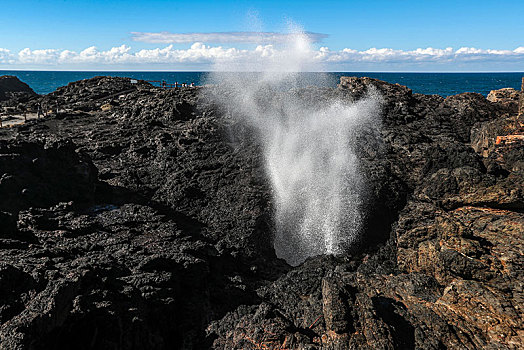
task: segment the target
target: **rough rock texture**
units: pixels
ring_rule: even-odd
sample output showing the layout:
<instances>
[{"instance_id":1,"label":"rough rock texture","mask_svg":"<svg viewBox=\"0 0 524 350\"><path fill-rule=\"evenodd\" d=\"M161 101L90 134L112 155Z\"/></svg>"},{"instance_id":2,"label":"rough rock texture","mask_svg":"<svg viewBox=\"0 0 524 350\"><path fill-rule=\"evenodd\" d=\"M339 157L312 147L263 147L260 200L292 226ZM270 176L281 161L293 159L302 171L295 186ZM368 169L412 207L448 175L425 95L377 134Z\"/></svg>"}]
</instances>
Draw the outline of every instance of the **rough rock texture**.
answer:
<instances>
[{"instance_id":1,"label":"rough rock texture","mask_svg":"<svg viewBox=\"0 0 524 350\"><path fill-rule=\"evenodd\" d=\"M521 92L512 88L505 88L497 90L493 90L488 94L487 99L492 102L502 104L512 113L517 113L519 104L520 94Z\"/></svg>"},{"instance_id":2,"label":"rough rock texture","mask_svg":"<svg viewBox=\"0 0 524 350\"><path fill-rule=\"evenodd\" d=\"M521 167L513 164L523 161L522 144L496 142L497 137L509 137L523 121L515 117L507 104L491 103L480 95L468 93L446 98L413 94L407 88L366 78L342 78L339 88L360 97L371 84L385 96L383 138L387 150L384 155L391 172L408 187L407 203L392 228L392 237L376 252L338 260L322 258L312 259L258 292L264 302L250 308L240 308L210 326L208 332L220 335L214 345L218 348L286 348L361 349L522 348L524 340L522 315L524 246L523 184L524 174ZM481 157L470 146L470 136L477 144L476 133L469 134L473 128L495 134ZM498 162L500 171L491 171L493 162ZM500 129L491 129L493 123L500 125Z\"/></svg>"},{"instance_id":3,"label":"rough rock texture","mask_svg":"<svg viewBox=\"0 0 524 350\"><path fill-rule=\"evenodd\" d=\"M519 102L519 110L518 114L521 115L523 115L524 113L524 76L522 79L522 84L520 97Z\"/></svg>"},{"instance_id":4,"label":"rough rock texture","mask_svg":"<svg viewBox=\"0 0 524 350\"><path fill-rule=\"evenodd\" d=\"M154 86L144 81L140 80L133 84L129 78L111 77L98 76L93 78L71 83L66 86L61 87L41 99L32 101L29 105L36 111L37 105L46 106L51 110L62 109L81 111L93 111L105 104L114 105L116 100L118 102L119 96L138 91L147 91Z\"/></svg>"},{"instance_id":5,"label":"rough rock texture","mask_svg":"<svg viewBox=\"0 0 524 350\"><path fill-rule=\"evenodd\" d=\"M0 210L15 214L32 206L45 207L64 201L86 202L92 200L97 178L97 170L93 165L90 158L75 152L75 145L70 142L49 140L45 143L6 141L0 139L0 167L2 174L0 181Z\"/></svg>"},{"instance_id":6,"label":"rough rock texture","mask_svg":"<svg viewBox=\"0 0 524 350\"><path fill-rule=\"evenodd\" d=\"M343 77L338 89L310 89L303 92L306 100L336 97L351 101L360 98L372 85L383 97L381 134L362 132L359 154L369 191L367 220L360 245L346 255L313 257L294 269L275 257L272 245L271 198L256 140L247 128L224 115L195 88L160 90L143 83L131 84L129 79L99 77L71 84L30 103L60 104L63 111L0 133L0 349L202 349L457 349L516 349L524 347L523 312L524 158L523 119L515 114L514 104L503 100L490 101L478 94L466 93L446 98L414 94L408 88L372 79Z\"/></svg>"},{"instance_id":7,"label":"rough rock texture","mask_svg":"<svg viewBox=\"0 0 524 350\"><path fill-rule=\"evenodd\" d=\"M4 101L11 100L10 102L27 102L31 98L38 95L25 83L21 81L15 76L4 75L0 77L0 102Z\"/></svg>"}]
</instances>

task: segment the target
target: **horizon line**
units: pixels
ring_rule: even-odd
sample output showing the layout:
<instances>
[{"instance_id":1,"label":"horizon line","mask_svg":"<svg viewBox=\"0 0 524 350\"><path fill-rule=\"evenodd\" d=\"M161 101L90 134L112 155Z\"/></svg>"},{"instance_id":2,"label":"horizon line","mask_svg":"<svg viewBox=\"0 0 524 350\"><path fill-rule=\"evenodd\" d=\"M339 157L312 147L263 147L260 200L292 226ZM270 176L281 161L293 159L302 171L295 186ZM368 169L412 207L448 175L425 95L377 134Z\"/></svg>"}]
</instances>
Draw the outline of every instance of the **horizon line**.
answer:
<instances>
[{"instance_id":1,"label":"horizon line","mask_svg":"<svg viewBox=\"0 0 524 350\"><path fill-rule=\"evenodd\" d=\"M0 69L0 72L104 72L119 73L117 72L126 73L156 73L154 72L163 73L264 73L264 71L209 71L187 70L95 70L91 69L85 70L54 70L32 69ZM283 73L426 73L432 73L436 74L441 73L447 73L445 74L455 73L459 74L470 73L520 73L524 74L524 71L378 71L372 70L368 71L360 70L351 71L304 71L282 72Z\"/></svg>"}]
</instances>

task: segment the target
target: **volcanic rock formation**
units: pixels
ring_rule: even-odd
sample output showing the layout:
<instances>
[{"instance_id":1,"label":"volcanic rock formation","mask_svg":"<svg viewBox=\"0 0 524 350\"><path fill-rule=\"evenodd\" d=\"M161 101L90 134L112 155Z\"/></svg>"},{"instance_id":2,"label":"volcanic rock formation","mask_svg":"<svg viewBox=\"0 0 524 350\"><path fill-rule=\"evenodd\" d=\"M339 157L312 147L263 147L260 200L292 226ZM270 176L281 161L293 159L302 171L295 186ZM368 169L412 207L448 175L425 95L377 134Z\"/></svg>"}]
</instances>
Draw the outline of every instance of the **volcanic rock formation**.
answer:
<instances>
[{"instance_id":1,"label":"volcanic rock formation","mask_svg":"<svg viewBox=\"0 0 524 350\"><path fill-rule=\"evenodd\" d=\"M5 75L0 76L0 102L8 100L19 102L26 102L31 98L37 95L27 84L21 81L15 76Z\"/></svg>"},{"instance_id":2,"label":"volcanic rock formation","mask_svg":"<svg viewBox=\"0 0 524 350\"><path fill-rule=\"evenodd\" d=\"M306 89L304 94L320 99L336 96L351 102L359 99L372 84L384 98L380 134L362 134L358 152L368 189L366 220L359 245L343 256L317 256L294 268L275 256L272 239L273 225L271 192L262 165L259 143L247 127L229 116L201 93L204 88L158 89L142 81L132 85L129 79L99 77L71 84L45 96L27 102L28 109L43 103L60 106L59 113L0 132L0 349L203 349L362 349L522 348L524 344L523 316L524 154L524 121L515 108L523 93L492 92L490 101L480 94L466 93L448 97L415 94L405 87L367 78L342 78L338 89Z\"/></svg>"}]
</instances>

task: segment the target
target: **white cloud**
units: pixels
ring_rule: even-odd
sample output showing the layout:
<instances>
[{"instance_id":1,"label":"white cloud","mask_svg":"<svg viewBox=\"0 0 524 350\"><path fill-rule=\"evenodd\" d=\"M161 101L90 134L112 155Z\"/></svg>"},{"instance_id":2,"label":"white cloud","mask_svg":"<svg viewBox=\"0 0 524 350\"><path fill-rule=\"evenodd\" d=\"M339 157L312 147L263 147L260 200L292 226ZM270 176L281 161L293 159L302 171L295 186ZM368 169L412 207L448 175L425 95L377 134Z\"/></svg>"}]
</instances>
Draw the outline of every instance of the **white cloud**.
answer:
<instances>
[{"instance_id":1,"label":"white cloud","mask_svg":"<svg viewBox=\"0 0 524 350\"><path fill-rule=\"evenodd\" d=\"M93 45L81 51L50 49L34 49L26 48L14 54L8 49L0 48L0 65L14 68L27 67L44 67L55 66L68 69L96 67L101 69L115 67L142 68L153 69L162 65L162 69L184 69L188 67L196 67L208 70L223 64L228 64L230 68L237 64L238 69L249 69L262 62L279 62L286 69L294 69L288 52L273 44L259 45L255 48L250 49L228 48L196 42L186 49L177 49L172 45L157 48L134 51L126 44L106 50L100 50ZM493 70L499 70L502 66L497 63L512 65L520 70L524 68L524 46L511 50L499 50L462 47L456 50L450 47L442 49L429 47L412 50L403 50L388 48L372 48L361 51L349 48L334 51L325 46L315 50L297 43L293 49L294 55L304 62L309 62L318 66L310 66L311 70L336 69L340 67L347 69L354 67L384 67L397 65L399 67L438 67L446 64L450 66L461 64L466 67L470 63L484 63ZM299 57L294 51L299 51Z\"/></svg>"},{"instance_id":2,"label":"white cloud","mask_svg":"<svg viewBox=\"0 0 524 350\"><path fill-rule=\"evenodd\" d=\"M24 63L28 64L32 63L41 64L56 64L57 60L60 55L60 51L56 49L48 49L32 50L29 48L25 48L18 53L18 60L20 63Z\"/></svg>"},{"instance_id":3,"label":"white cloud","mask_svg":"<svg viewBox=\"0 0 524 350\"><path fill-rule=\"evenodd\" d=\"M443 49L429 48L418 48L414 50L398 50L387 48L372 48L363 51L359 51L346 48L338 52L332 52L326 59L331 62L356 62L411 63L430 62L439 63L454 62L458 63L482 60L487 62L492 61L513 61L516 63L522 63L524 58L524 47L520 47L512 51L508 50L476 49L478 48L463 47L456 50L450 47Z\"/></svg>"},{"instance_id":4,"label":"white cloud","mask_svg":"<svg viewBox=\"0 0 524 350\"><path fill-rule=\"evenodd\" d=\"M15 63L15 60L14 60L10 50L2 48L0 48L0 64L11 64Z\"/></svg>"},{"instance_id":5,"label":"white cloud","mask_svg":"<svg viewBox=\"0 0 524 350\"><path fill-rule=\"evenodd\" d=\"M458 54L467 54L486 55L490 55L511 56L515 56L520 54L524 54L524 47L519 47L513 50L504 50L482 49L472 48L466 47L462 47L455 52Z\"/></svg>"},{"instance_id":6,"label":"white cloud","mask_svg":"<svg viewBox=\"0 0 524 350\"><path fill-rule=\"evenodd\" d=\"M132 39L139 42L169 44L175 44L201 42L204 43L253 43L257 44L262 43L281 43L288 42L295 34L280 33L274 32L221 32L199 33L181 33L159 32L132 32ZM315 43L320 42L329 36L325 34L306 32L302 34L307 36L311 42Z\"/></svg>"},{"instance_id":7,"label":"white cloud","mask_svg":"<svg viewBox=\"0 0 524 350\"><path fill-rule=\"evenodd\" d=\"M459 55L463 54L467 55L474 54L482 54L483 52L483 50L475 48L463 47L462 47L456 51L456 54L460 54Z\"/></svg>"}]
</instances>

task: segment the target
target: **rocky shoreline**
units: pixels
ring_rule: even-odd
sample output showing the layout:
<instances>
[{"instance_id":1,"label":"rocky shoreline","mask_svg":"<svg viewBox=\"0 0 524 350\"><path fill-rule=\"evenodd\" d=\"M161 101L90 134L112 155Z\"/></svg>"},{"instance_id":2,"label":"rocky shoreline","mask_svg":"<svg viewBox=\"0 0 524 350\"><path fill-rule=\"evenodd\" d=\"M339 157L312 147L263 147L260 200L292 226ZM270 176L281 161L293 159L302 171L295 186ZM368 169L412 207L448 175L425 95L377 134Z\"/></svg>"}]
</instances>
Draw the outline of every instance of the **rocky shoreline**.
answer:
<instances>
[{"instance_id":1,"label":"rocky shoreline","mask_svg":"<svg viewBox=\"0 0 524 350\"><path fill-rule=\"evenodd\" d=\"M273 228L271 191L263 170L259 146L249 131L206 98L202 88L160 89L140 80L136 85L126 78L99 77L69 84L46 96L11 94L0 102L3 107L31 111L43 105L52 107L46 117L0 131L0 348L5 349L361 349L518 349L524 347L524 274L524 93L509 88L491 92L487 99L480 94L466 93L448 97L414 94L409 88L368 78L343 77L337 89L309 89L303 94L320 100L332 96L355 102L373 85L383 97L381 135L362 135L358 152L369 190L366 221L360 243L344 257L318 256L294 268L275 256L271 237Z\"/></svg>"}]
</instances>

